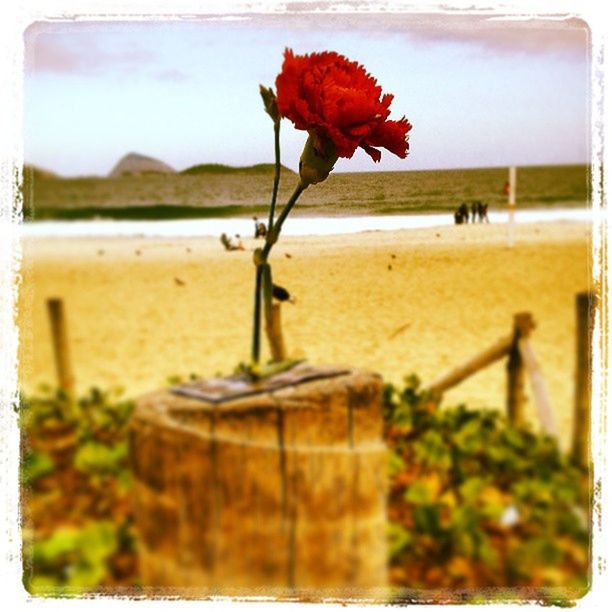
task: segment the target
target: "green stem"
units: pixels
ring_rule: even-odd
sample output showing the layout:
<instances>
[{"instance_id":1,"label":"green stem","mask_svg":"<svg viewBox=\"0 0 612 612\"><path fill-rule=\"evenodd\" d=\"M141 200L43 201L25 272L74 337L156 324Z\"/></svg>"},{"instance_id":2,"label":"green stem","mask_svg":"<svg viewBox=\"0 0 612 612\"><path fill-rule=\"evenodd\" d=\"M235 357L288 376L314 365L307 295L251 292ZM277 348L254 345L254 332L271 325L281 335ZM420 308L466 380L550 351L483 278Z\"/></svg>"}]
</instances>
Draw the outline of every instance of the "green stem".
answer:
<instances>
[{"instance_id":1,"label":"green stem","mask_svg":"<svg viewBox=\"0 0 612 612\"><path fill-rule=\"evenodd\" d=\"M253 322L252 342L251 359L253 364L258 364L260 359L261 333L261 307L262 273L263 275L262 265L257 265L255 287L254 301ZM266 235L266 241L270 239L271 230L274 222L275 209L280 179L280 121L274 121L274 128L275 160L275 170L273 186L269 217Z\"/></svg>"},{"instance_id":2,"label":"green stem","mask_svg":"<svg viewBox=\"0 0 612 612\"><path fill-rule=\"evenodd\" d=\"M260 331L261 309L261 296L262 274L262 266L258 265L256 269L255 289L254 298L253 326L251 360L253 364L258 364L260 356Z\"/></svg>"},{"instance_id":3,"label":"green stem","mask_svg":"<svg viewBox=\"0 0 612 612\"><path fill-rule=\"evenodd\" d=\"M272 318L272 280L271 267L268 263L261 265L262 271L262 291L264 307L264 316L267 326L271 328Z\"/></svg>"},{"instance_id":4,"label":"green stem","mask_svg":"<svg viewBox=\"0 0 612 612\"><path fill-rule=\"evenodd\" d=\"M275 121L274 126L275 157L275 169L272 198L266 235L266 237L273 226L274 222L275 209L280 179L280 170L281 166L280 157L280 121Z\"/></svg>"},{"instance_id":5,"label":"green stem","mask_svg":"<svg viewBox=\"0 0 612 612\"><path fill-rule=\"evenodd\" d=\"M267 260L269 254L280 233L283 224L289 213L301 194L307 188L300 182L289 200L281 212L273 227L268 229L267 236L267 240L257 264L254 300L253 329L252 336L252 350L251 355L252 365L258 365L260 358L261 332L260 334L261 311L262 283L263 268L268 265ZM271 275L269 289L271 290Z\"/></svg>"},{"instance_id":6,"label":"green stem","mask_svg":"<svg viewBox=\"0 0 612 612\"><path fill-rule=\"evenodd\" d=\"M284 221L302 193L307 187L300 182L291 197L281 212L272 229L272 240L266 243L263 249L262 254L264 261L266 261L267 257L278 237L282 228Z\"/></svg>"}]
</instances>

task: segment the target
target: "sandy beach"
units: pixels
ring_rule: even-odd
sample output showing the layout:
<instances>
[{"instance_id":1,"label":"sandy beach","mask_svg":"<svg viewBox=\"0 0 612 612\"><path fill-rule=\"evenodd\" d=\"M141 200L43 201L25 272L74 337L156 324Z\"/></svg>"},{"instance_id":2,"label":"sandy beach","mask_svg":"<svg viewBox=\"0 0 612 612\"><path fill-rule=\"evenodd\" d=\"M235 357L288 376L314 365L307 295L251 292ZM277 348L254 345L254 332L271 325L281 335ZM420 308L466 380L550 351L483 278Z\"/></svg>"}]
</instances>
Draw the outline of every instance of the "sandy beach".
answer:
<instances>
[{"instance_id":1,"label":"sandy beach","mask_svg":"<svg viewBox=\"0 0 612 612\"><path fill-rule=\"evenodd\" d=\"M380 372L387 380L400 383L404 375L417 372L425 384L510 332L513 313L531 310L537 323L532 342L542 367L565 445L570 431L573 400L575 324L574 294L590 288L590 225L570 222L517 226L514 247L509 249L504 225L473 225L315 237L282 237L270 256L275 280L297 297L296 305L283 305L285 340L290 354L314 362L348 364ZM54 384L55 378L45 299L60 296L65 302L71 355L78 390L119 385L131 397L165 385L169 376L228 374L249 356L253 281L252 249L262 243L245 239L245 251L225 252L216 238L28 238L23 240L22 284L19 297L20 377L22 389L32 393L40 382ZM503 408L506 369L501 361L446 394L445 403ZM535 419L535 410L530 400L528 412Z\"/></svg>"}]
</instances>

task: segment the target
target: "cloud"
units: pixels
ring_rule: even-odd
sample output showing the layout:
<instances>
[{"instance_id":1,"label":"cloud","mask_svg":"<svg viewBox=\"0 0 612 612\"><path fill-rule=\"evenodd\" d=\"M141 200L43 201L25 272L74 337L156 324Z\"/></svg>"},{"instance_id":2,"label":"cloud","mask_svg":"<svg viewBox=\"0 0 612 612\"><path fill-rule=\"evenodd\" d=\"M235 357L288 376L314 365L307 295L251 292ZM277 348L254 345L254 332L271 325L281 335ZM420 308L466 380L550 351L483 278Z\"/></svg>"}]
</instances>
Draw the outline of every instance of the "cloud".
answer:
<instances>
[{"instance_id":1,"label":"cloud","mask_svg":"<svg viewBox=\"0 0 612 612\"><path fill-rule=\"evenodd\" d=\"M454 42L477 45L486 50L503 53L584 55L589 49L590 32L587 24L579 19L558 17L519 19L502 15L448 15L425 16L414 20L412 26L407 32L411 38L425 42Z\"/></svg>"},{"instance_id":2,"label":"cloud","mask_svg":"<svg viewBox=\"0 0 612 612\"><path fill-rule=\"evenodd\" d=\"M590 32L587 24L580 19L555 16L520 19L497 12L465 14L452 12L422 13L307 12L294 3L295 12L282 14L257 14L245 16L221 16L214 19L238 19L234 27L255 30L261 27L294 31L329 32L345 31L358 32L366 37L400 36L415 44L453 43L469 45L480 52L502 54L551 54L582 58L589 53ZM185 81L190 76L179 68L158 65L160 50L149 42L149 48L138 44L132 35L136 31L149 33L172 22L76 22L58 23L36 22L25 31L25 64L27 73L66 73L82 75L95 75L112 70L120 74L146 69L156 78L162 81ZM185 26L192 27L194 22L207 23L210 28L215 26L209 19L186 20ZM172 30L180 30L182 23L173 21Z\"/></svg>"},{"instance_id":3,"label":"cloud","mask_svg":"<svg viewBox=\"0 0 612 612\"><path fill-rule=\"evenodd\" d=\"M25 32L25 68L27 73L45 73L91 75L96 75L109 69L130 70L155 63L156 55L153 51L135 46L121 48L101 46L96 40L96 31L89 32L76 29L72 32L65 32L46 31L35 24Z\"/></svg>"},{"instance_id":4,"label":"cloud","mask_svg":"<svg viewBox=\"0 0 612 612\"><path fill-rule=\"evenodd\" d=\"M327 3L318 3L323 12L311 13L312 5L295 2L290 5L296 12L292 14L261 15L254 18L251 25L316 31L358 31L367 36L401 36L418 43L461 43L498 53L557 54L582 57L589 48L590 32L587 24L582 20L561 15L552 15L529 18L521 18L497 12L467 14L449 11L434 13L395 13L339 12L326 9Z\"/></svg>"},{"instance_id":5,"label":"cloud","mask_svg":"<svg viewBox=\"0 0 612 612\"><path fill-rule=\"evenodd\" d=\"M61 45L55 44L41 35L34 45L28 45L27 40L25 55L27 72L79 72L87 68L88 63L83 54L76 53L75 51Z\"/></svg>"}]
</instances>

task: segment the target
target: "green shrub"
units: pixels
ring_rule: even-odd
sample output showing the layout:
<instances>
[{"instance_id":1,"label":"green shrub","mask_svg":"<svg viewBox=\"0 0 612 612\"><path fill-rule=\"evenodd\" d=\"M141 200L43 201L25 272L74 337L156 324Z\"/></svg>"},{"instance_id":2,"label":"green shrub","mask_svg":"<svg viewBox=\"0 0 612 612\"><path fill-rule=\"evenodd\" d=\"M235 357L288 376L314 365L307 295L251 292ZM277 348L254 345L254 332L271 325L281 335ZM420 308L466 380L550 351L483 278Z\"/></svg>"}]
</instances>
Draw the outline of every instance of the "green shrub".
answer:
<instances>
[{"instance_id":1,"label":"green shrub","mask_svg":"<svg viewBox=\"0 0 612 612\"><path fill-rule=\"evenodd\" d=\"M418 377L412 375L401 390L387 384L384 393L385 438L389 448L389 553L393 585L417 589L537 586L545 594L548 587L567 587L580 594L589 586L589 475L559 450L556 440L510 424L497 410L471 410L464 406L440 408L431 396L421 390ZM134 404L117 393L94 390L74 404L61 394L48 391L37 397L23 398L19 409L24 442L21 467L22 483L30 489L23 512L33 523L24 540L25 582L31 593L68 593L116 584L112 560L117 555L135 555L128 498L131 476L127 459L127 423ZM74 495L61 522L36 509L48 493L49 481L57 476L62 496ZM136 572L127 570L123 584L136 584ZM102 501L108 515L100 516L97 509ZM74 440L73 447L59 444L64 439Z\"/></svg>"},{"instance_id":2,"label":"green shrub","mask_svg":"<svg viewBox=\"0 0 612 612\"><path fill-rule=\"evenodd\" d=\"M127 424L133 408L133 402L122 399L120 389L105 392L93 387L88 394L73 403L61 392L43 388L38 396L21 398L19 414L22 437L21 482L26 494L22 496L22 513L24 517L24 584L32 594L75 595L120 581L135 583L135 563L125 562L126 557L135 557L129 490L131 483L131 472L128 462ZM116 555L123 556L123 576L117 576L112 562Z\"/></svg>"},{"instance_id":3,"label":"green shrub","mask_svg":"<svg viewBox=\"0 0 612 612\"><path fill-rule=\"evenodd\" d=\"M24 574L24 584L29 592L35 595L62 595L79 594L101 584L104 580L108 571L107 561L117 549L118 539L116 526L110 521L91 522L82 528L68 527L57 528L50 537L33 542L28 552L29 563Z\"/></svg>"},{"instance_id":4,"label":"green shrub","mask_svg":"<svg viewBox=\"0 0 612 612\"><path fill-rule=\"evenodd\" d=\"M401 391L388 384L384 394L385 436L390 449L389 473L391 482L389 504L391 564L395 584L416 588L506 586L555 586L585 588L588 582L589 534L587 511L589 500L589 474L575 465L561 452L555 439L535 433L525 426L514 426L497 410L469 410L464 406L440 408L431 396L421 390L417 376L410 376Z\"/></svg>"}]
</instances>

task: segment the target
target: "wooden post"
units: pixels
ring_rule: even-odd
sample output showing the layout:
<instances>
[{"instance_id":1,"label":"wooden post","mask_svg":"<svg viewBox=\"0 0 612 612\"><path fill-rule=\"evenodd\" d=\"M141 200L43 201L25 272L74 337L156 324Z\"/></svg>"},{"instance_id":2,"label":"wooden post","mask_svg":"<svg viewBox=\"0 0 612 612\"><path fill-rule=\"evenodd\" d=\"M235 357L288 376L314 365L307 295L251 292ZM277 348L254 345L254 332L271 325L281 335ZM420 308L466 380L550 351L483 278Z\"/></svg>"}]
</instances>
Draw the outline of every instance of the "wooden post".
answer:
<instances>
[{"instance_id":1,"label":"wooden post","mask_svg":"<svg viewBox=\"0 0 612 612\"><path fill-rule=\"evenodd\" d=\"M269 342L272 359L275 362L279 362L286 359L286 351L282 332L281 309L281 303L273 303L271 310L270 320L266 320L266 332Z\"/></svg>"},{"instance_id":2,"label":"wooden post","mask_svg":"<svg viewBox=\"0 0 612 612\"><path fill-rule=\"evenodd\" d=\"M513 343L514 337L510 335L499 340L488 348L450 371L430 384L427 389L435 395L439 397L445 391L457 385L476 372L484 368L507 355Z\"/></svg>"},{"instance_id":3,"label":"wooden post","mask_svg":"<svg viewBox=\"0 0 612 612\"><path fill-rule=\"evenodd\" d=\"M368 372L302 364L277 376L277 380L290 378L283 387L276 387L273 377L254 383L233 381L240 388L252 393L215 403L169 390L153 393L138 399L130 424L130 450L134 481L132 490L135 525L139 538L139 563L143 589L154 588L157 595L198 597L223 596L243 597L262 595L299 600L360 599L384 601L387 596L387 450L382 440L382 379ZM212 390L223 388L223 380L192 382L195 392L208 385Z\"/></svg>"},{"instance_id":4,"label":"wooden post","mask_svg":"<svg viewBox=\"0 0 612 612\"><path fill-rule=\"evenodd\" d=\"M531 314L529 312L514 314L513 341L509 353L509 357L507 365L507 397L506 406L508 418L512 424L519 424L524 422L524 408L525 402L524 379L524 365L519 348L519 339L523 336L527 337L532 329L535 327Z\"/></svg>"},{"instance_id":5,"label":"wooden post","mask_svg":"<svg viewBox=\"0 0 612 612\"><path fill-rule=\"evenodd\" d=\"M50 321L55 363L58 383L58 387L71 399L74 395L74 379L72 371L69 353L66 322L62 300L58 298L51 298L47 300L47 307Z\"/></svg>"},{"instance_id":6,"label":"wooden post","mask_svg":"<svg viewBox=\"0 0 612 612\"><path fill-rule=\"evenodd\" d=\"M508 246L512 247L514 243L514 219L516 199L515 197L516 191L516 166L509 167L508 196L508 209L509 213L508 224Z\"/></svg>"},{"instance_id":7,"label":"wooden post","mask_svg":"<svg viewBox=\"0 0 612 612\"><path fill-rule=\"evenodd\" d=\"M591 389L591 382L592 362L591 347L596 295L590 293L581 293L576 295L576 367L574 419L572 452L576 462L583 466L588 466L590 461Z\"/></svg>"}]
</instances>

